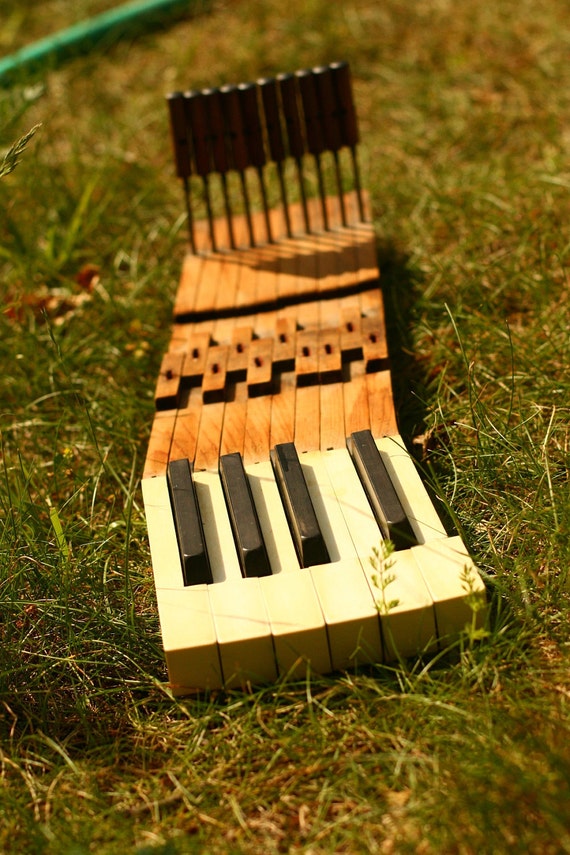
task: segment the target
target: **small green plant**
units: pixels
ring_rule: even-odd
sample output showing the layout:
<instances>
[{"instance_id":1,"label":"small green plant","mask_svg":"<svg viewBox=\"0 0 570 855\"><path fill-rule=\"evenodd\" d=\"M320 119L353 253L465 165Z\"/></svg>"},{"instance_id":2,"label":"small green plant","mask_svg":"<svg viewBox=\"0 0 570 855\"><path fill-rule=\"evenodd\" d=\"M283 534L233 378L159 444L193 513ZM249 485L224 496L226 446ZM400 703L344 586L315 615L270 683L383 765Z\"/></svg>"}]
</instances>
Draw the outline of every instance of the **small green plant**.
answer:
<instances>
[{"instance_id":1,"label":"small green plant","mask_svg":"<svg viewBox=\"0 0 570 855\"><path fill-rule=\"evenodd\" d=\"M27 133L14 143L10 147L6 153L2 157L0 164L0 178L12 172L20 161L20 157L28 144L40 126L35 124Z\"/></svg>"},{"instance_id":2,"label":"small green plant","mask_svg":"<svg viewBox=\"0 0 570 855\"><path fill-rule=\"evenodd\" d=\"M460 578L462 585L466 592L464 601L469 608L471 613L471 617L469 622L465 626L462 633L462 637L470 649L475 641L479 641L489 636L489 630L483 625L478 624L478 613L487 607L485 598L481 596L481 590L476 590L475 583L475 571L472 565L466 564L463 568Z\"/></svg>"},{"instance_id":3,"label":"small green plant","mask_svg":"<svg viewBox=\"0 0 570 855\"><path fill-rule=\"evenodd\" d=\"M370 556L369 560L374 572L371 577L374 585L379 589L381 598L376 604L377 609L381 615L386 615L401 602L397 599L388 600L387 591L389 587L395 580L395 574L389 572L394 563L391 557L395 550L394 544L391 540L382 541L381 548L374 547L372 556Z\"/></svg>"}]
</instances>

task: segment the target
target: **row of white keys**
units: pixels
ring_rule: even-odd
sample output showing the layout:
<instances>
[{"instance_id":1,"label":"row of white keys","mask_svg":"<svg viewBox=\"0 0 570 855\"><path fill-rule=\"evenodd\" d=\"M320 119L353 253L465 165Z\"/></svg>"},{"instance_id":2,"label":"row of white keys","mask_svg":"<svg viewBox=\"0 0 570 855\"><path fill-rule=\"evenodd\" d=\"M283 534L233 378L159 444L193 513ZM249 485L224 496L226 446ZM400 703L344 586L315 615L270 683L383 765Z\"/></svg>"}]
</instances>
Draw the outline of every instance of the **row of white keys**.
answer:
<instances>
[{"instance_id":1,"label":"row of white keys","mask_svg":"<svg viewBox=\"0 0 570 855\"><path fill-rule=\"evenodd\" d=\"M195 473L194 477L214 580L209 589L212 612L218 640L225 687L237 685L249 678L257 682L274 681L278 673L297 677L305 674L308 660L314 672L325 673L331 670L325 624L311 578L300 569L270 461L247 465L246 469L273 575L260 578L242 578L218 473L207 472ZM207 487L209 497L203 494Z\"/></svg>"},{"instance_id":2,"label":"row of white keys","mask_svg":"<svg viewBox=\"0 0 570 855\"><path fill-rule=\"evenodd\" d=\"M175 693L201 688L210 689L240 685L249 679L255 682L273 681L277 676L271 631L258 578L242 578L218 473L204 471L193 474L206 543L214 580L212 585L184 586L179 553L166 478L162 476L143 480L142 484L162 635L170 682Z\"/></svg>"},{"instance_id":3,"label":"row of white keys","mask_svg":"<svg viewBox=\"0 0 570 855\"><path fill-rule=\"evenodd\" d=\"M171 683L186 687L238 686L246 681L273 681L278 672L302 676L309 660L314 672L324 673L365 661L383 660L378 618L380 610L386 660L432 648L437 634L440 638L456 635L473 614L466 600L466 578L475 594L484 598L484 587L459 538L448 538L414 466L398 436L375 440L411 522L420 545L393 554L381 573L369 563L375 547L381 549L381 535L351 459L346 449L302 454L300 459L332 563L300 569L270 461L246 467L273 573L272 577L242 579L218 472L198 472L193 475L215 584L184 587L166 477L144 479L143 484L161 624Z\"/></svg>"},{"instance_id":4,"label":"row of white keys","mask_svg":"<svg viewBox=\"0 0 570 855\"><path fill-rule=\"evenodd\" d=\"M202 471L193 475L214 584L184 587L177 542L166 478L161 476L143 480L143 491L163 641L170 682L174 691L240 685L249 679L255 682L274 681L278 673L302 677L309 661L313 672L328 673L331 667L325 623L311 575L300 569L270 462L249 465L248 474L266 545L275 575L259 579L242 577L218 473Z\"/></svg>"}]
</instances>

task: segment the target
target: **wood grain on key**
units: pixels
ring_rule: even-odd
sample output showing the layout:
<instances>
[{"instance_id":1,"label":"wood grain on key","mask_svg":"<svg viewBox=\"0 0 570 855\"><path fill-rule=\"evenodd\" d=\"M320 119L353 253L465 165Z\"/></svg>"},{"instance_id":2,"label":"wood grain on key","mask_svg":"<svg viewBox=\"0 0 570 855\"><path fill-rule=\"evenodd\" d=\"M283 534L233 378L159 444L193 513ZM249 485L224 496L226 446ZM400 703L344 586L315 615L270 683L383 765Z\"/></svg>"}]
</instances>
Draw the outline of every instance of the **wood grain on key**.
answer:
<instances>
[{"instance_id":1,"label":"wood grain on key","mask_svg":"<svg viewBox=\"0 0 570 855\"><path fill-rule=\"evenodd\" d=\"M176 409L178 405L185 355L183 352L167 352L162 359L160 370L155 392L155 406L157 410L169 410Z\"/></svg>"},{"instance_id":2,"label":"wood grain on key","mask_svg":"<svg viewBox=\"0 0 570 855\"><path fill-rule=\"evenodd\" d=\"M190 389L183 408L178 410L172 434L172 440L169 452L169 460L175 460L181 458L186 458L193 461L195 456L197 437L202 408L202 401L201 390L197 387Z\"/></svg>"},{"instance_id":3,"label":"wood grain on key","mask_svg":"<svg viewBox=\"0 0 570 855\"><path fill-rule=\"evenodd\" d=\"M196 302L196 295L200 287L202 270L206 262L202 256L196 255L188 252L184 259L179 286L174 306L174 317L182 317L190 314L194 311Z\"/></svg>"},{"instance_id":4,"label":"wood grain on key","mask_svg":"<svg viewBox=\"0 0 570 855\"><path fill-rule=\"evenodd\" d=\"M176 410L155 413L147 449L143 478L150 478L160 475L164 475L168 464L177 415Z\"/></svg>"},{"instance_id":5,"label":"wood grain on key","mask_svg":"<svg viewBox=\"0 0 570 855\"><path fill-rule=\"evenodd\" d=\"M243 454L245 441L248 394L247 384L244 379L233 384L231 396L225 403L220 444L220 456L234 452Z\"/></svg>"}]
</instances>

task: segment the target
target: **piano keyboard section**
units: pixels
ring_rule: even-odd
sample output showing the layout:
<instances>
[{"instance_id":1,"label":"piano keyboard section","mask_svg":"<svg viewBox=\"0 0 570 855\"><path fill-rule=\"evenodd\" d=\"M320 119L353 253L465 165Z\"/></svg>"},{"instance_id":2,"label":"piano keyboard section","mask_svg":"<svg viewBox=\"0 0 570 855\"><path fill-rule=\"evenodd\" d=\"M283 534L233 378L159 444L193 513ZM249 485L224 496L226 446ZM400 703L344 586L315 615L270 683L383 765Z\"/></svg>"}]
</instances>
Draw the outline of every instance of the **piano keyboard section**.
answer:
<instances>
[{"instance_id":1,"label":"piano keyboard section","mask_svg":"<svg viewBox=\"0 0 570 855\"><path fill-rule=\"evenodd\" d=\"M350 436L346 448L300 454L289 444L273 449L269 460L244 466L239 453L220 458L220 471L191 472L187 461L171 461L167 475L142 480L162 631L171 684L175 692L270 681L283 674L302 676L308 663L315 672L324 673L358 664L391 660L434 649L457 635L472 618L467 594L484 598L484 587L459 537L448 538L399 436L374 439L369 431ZM324 550L306 558L297 530L307 522L309 531L323 541ZM384 559L382 543L394 530L393 517L402 532L396 551ZM380 495L381 515L370 492ZM194 544L205 543L206 560ZM192 574L188 555L201 570ZM187 513L187 533L180 516ZM209 566L211 583L202 571Z\"/></svg>"},{"instance_id":2,"label":"piano keyboard section","mask_svg":"<svg viewBox=\"0 0 570 855\"><path fill-rule=\"evenodd\" d=\"M251 84L172 94L168 100L177 173L184 187L191 252L186 254L175 302L171 341L161 366L155 394L156 408L142 481L161 627L171 686L176 694L273 680L280 675L304 676L307 666L319 674L358 664L387 661L443 646L474 618L466 595L485 600L484 586L460 539L446 534L399 435L392 393L384 311L369 200L360 185L357 151L359 136L347 64L337 63ZM276 168L281 201L269 209L267 189ZM193 222L194 193L201 193L205 219ZM250 205L249 186L255 187L261 210ZM383 546L388 538L397 548L390 556ZM311 185L318 194L304 194Z\"/></svg>"}]
</instances>

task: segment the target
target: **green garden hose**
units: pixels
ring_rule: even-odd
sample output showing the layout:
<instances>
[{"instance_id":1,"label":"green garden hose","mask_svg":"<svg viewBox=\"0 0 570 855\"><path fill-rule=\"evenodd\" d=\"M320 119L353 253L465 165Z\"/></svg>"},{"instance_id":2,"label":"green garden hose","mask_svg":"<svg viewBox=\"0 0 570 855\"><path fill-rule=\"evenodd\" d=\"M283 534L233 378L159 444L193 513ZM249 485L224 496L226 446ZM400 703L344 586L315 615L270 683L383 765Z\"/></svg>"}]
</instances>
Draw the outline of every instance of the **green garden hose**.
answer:
<instances>
[{"instance_id":1,"label":"green garden hose","mask_svg":"<svg viewBox=\"0 0 570 855\"><path fill-rule=\"evenodd\" d=\"M40 68L47 63L55 65L65 59L93 46L104 38L111 36L118 38L137 26L146 25L163 19L164 14L183 10L198 5L192 0L136 0L86 20L31 44L0 60L0 85L11 84L23 72Z\"/></svg>"}]
</instances>

